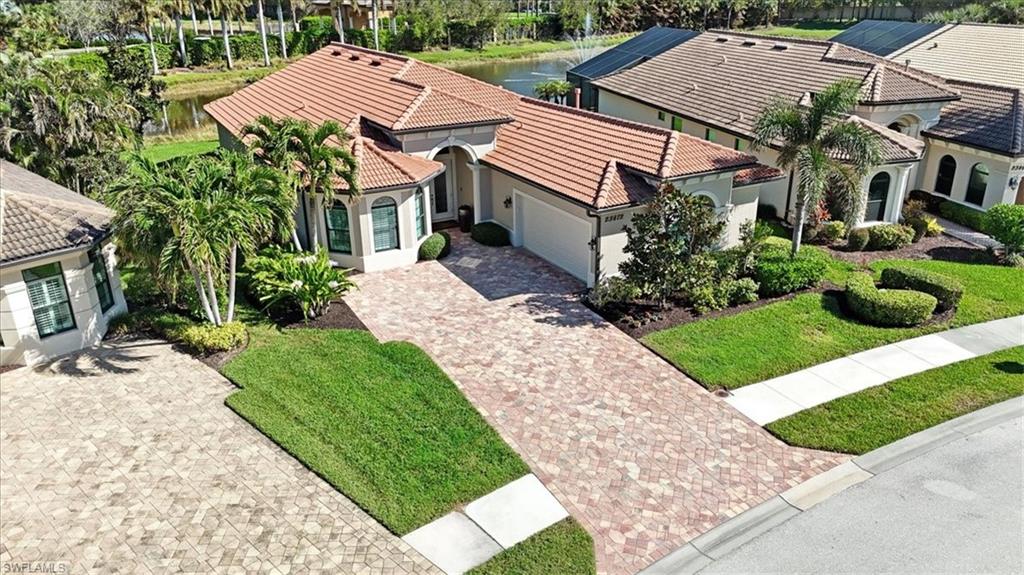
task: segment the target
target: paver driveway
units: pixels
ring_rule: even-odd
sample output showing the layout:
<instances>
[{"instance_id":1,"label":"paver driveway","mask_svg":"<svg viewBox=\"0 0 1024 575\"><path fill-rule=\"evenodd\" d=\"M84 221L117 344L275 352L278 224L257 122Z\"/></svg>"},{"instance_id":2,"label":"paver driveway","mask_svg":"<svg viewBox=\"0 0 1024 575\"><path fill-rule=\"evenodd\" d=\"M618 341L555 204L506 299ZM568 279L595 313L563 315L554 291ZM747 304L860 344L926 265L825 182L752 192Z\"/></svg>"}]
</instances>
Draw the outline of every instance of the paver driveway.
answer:
<instances>
[{"instance_id":1,"label":"paver driveway","mask_svg":"<svg viewBox=\"0 0 1024 575\"><path fill-rule=\"evenodd\" d=\"M436 572L431 564L229 410L222 401L235 388L213 370L159 342L128 342L69 356L40 373L24 369L0 375L0 564L63 562L74 573L258 572L269 573L413 573Z\"/></svg>"},{"instance_id":2,"label":"paver driveway","mask_svg":"<svg viewBox=\"0 0 1024 575\"><path fill-rule=\"evenodd\" d=\"M593 534L601 573L633 573L720 522L846 459L839 455L787 447L582 305L572 293L582 287L577 281L520 249L482 247L455 233L452 254L443 261L357 276L360 289L346 297L350 305L380 340L407 339L427 350L506 440L515 447L561 502Z\"/></svg>"}]
</instances>

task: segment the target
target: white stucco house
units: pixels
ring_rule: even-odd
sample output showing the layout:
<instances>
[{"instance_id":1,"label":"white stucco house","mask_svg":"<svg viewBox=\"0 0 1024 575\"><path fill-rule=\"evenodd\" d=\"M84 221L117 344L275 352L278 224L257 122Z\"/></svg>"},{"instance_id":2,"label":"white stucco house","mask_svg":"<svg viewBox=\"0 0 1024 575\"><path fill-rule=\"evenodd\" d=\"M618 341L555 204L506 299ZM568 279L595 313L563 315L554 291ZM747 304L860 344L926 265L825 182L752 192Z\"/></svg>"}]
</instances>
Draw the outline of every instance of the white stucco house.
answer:
<instances>
[{"instance_id":1,"label":"white stucco house","mask_svg":"<svg viewBox=\"0 0 1024 575\"><path fill-rule=\"evenodd\" d=\"M106 333L108 321L127 310L117 271L113 245L107 241L112 212L100 204L16 165L0 160L0 365L29 365L98 343Z\"/></svg>"},{"instance_id":2,"label":"white stucco house","mask_svg":"<svg viewBox=\"0 0 1024 575\"><path fill-rule=\"evenodd\" d=\"M507 229L513 244L528 249L592 286L598 277L617 275L626 240L624 228L664 182L705 198L729 224L723 245L738 242L740 224L756 217L760 187L781 177L780 171L760 164L753 155L682 133L536 100L413 59L335 43L229 96L208 104L205 109L218 122L222 146L238 146L241 129L261 115L307 119L315 125L330 119L346 125L352 152L358 161L361 196L353 201L342 186L337 202L325 207L310 197L297 216L301 239L308 245L315 230L337 264L369 272L415 263L419 246L435 227L454 220L461 205L472 209L474 222L492 222Z\"/></svg>"},{"instance_id":3,"label":"white stucco house","mask_svg":"<svg viewBox=\"0 0 1024 575\"><path fill-rule=\"evenodd\" d=\"M774 97L807 102L828 85L847 78L861 84L860 100L849 120L858 122L879 134L883 145L883 160L863 181L864 206L855 215L860 223L897 222L908 191L919 189L982 210L998 203L1024 202L1020 185L1024 169L1024 103L1019 88L951 80L835 42L764 37L728 31L713 31L699 34L653 58L591 81L596 90L596 110L610 115L673 129L741 150L748 150L757 116ZM784 178L761 187L760 203L773 207L779 216L789 218L794 214L794 174L786 174ZM778 154L770 148L753 152L762 163L775 167Z\"/></svg>"}]
</instances>

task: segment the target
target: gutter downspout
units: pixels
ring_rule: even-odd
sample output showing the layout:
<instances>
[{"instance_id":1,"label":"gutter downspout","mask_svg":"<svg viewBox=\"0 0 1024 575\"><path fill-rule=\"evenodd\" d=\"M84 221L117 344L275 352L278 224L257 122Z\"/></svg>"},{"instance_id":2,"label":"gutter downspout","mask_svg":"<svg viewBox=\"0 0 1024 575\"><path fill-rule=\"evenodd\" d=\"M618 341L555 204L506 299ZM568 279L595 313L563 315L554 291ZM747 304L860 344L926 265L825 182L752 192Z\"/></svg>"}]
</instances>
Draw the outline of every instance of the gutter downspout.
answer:
<instances>
[{"instance_id":1,"label":"gutter downspout","mask_svg":"<svg viewBox=\"0 0 1024 575\"><path fill-rule=\"evenodd\" d=\"M588 211L588 215L596 219L596 235L592 240L593 262L594 266L593 281L593 288L598 285L600 278L600 261L601 257L600 253L602 221L602 216L591 211Z\"/></svg>"},{"instance_id":2,"label":"gutter downspout","mask_svg":"<svg viewBox=\"0 0 1024 575\"><path fill-rule=\"evenodd\" d=\"M789 219L791 202L793 187L793 182L795 175L795 170L791 170L789 174L785 211L783 215L783 220L788 221Z\"/></svg>"}]
</instances>

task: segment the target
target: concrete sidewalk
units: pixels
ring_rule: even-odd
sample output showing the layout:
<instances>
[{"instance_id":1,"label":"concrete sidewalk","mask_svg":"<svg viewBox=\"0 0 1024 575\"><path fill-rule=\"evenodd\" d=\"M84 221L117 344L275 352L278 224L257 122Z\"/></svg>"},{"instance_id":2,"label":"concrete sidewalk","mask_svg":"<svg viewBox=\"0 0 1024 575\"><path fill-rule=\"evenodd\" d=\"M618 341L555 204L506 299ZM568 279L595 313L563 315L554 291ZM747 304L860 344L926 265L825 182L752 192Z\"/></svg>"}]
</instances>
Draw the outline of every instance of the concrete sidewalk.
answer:
<instances>
[{"instance_id":1,"label":"concrete sidewalk","mask_svg":"<svg viewBox=\"0 0 1024 575\"><path fill-rule=\"evenodd\" d=\"M988 235L938 216L933 216L944 229L945 234L952 237L983 248L1001 249L1004 246L998 241Z\"/></svg>"},{"instance_id":2,"label":"concrete sidewalk","mask_svg":"<svg viewBox=\"0 0 1024 575\"><path fill-rule=\"evenodd\" d=\"M776 378L734 390L725 401L758 424L763 425L843 396L924 371L1024 344L1024 315L972 325L902 341L865 351Z\"/></svg>"}]
</instances>

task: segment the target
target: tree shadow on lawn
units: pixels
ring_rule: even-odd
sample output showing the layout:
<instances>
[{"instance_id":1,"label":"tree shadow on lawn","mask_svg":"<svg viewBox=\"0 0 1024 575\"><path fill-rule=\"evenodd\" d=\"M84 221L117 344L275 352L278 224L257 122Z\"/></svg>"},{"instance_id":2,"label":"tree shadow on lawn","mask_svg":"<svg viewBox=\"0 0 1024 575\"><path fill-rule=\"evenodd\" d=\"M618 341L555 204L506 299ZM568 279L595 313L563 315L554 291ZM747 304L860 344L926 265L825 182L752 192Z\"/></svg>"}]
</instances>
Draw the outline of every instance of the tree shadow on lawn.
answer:
<instances>
[{"instance_id":1,"label":"tree shadow on lawn","mask_svg":"<svg viewBox=\"0 0 1024 575\"><path fill-rule=\"evenodd\" d=\"M1016 375L1024 375L1024 363L1012 361L1000 361L992 364L994 368L1005 373Z\"/></svg>"}]
</instances>

